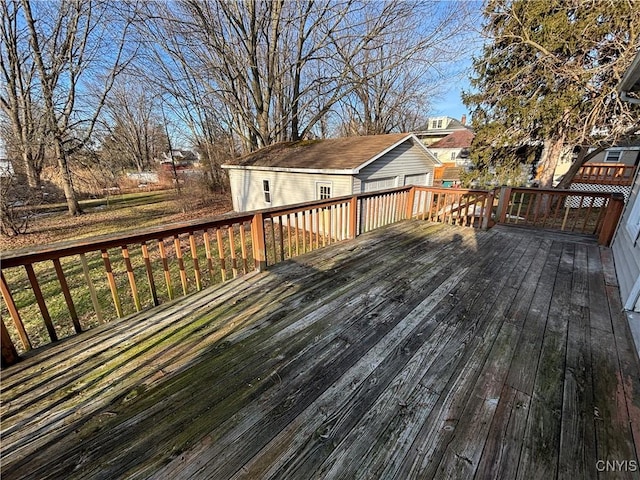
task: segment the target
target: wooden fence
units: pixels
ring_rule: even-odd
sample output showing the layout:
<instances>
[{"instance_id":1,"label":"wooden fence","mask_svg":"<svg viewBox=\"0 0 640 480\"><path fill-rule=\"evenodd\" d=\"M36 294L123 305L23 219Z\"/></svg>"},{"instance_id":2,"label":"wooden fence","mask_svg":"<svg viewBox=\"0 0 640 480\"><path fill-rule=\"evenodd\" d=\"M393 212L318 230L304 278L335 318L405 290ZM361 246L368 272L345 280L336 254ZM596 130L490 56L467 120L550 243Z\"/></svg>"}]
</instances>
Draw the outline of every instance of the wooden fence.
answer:
<instances>
[{"instance_id":1,"label":"wooden fence","mask_svg":"<svg viewBox=\"0 0 640 480\"><path fill-rule=\"evenodd\" d=\"M11 252L2 257L0 285L4 302L1 326L2 364L9 365L17 361L24 352L115 319L127 316L229 279L359 235L392 223L411 218L487 229L497 220L502 223L596 234L607 245L621 211L621 202L612 194L522 189L503 189L498 202L494 191L405 186L398 188L257 211L199 221L169 225L125 235L110 236L51 245L26 252ZM5 324L6 312L13 321Z\"/></svg>"}]
</instances>

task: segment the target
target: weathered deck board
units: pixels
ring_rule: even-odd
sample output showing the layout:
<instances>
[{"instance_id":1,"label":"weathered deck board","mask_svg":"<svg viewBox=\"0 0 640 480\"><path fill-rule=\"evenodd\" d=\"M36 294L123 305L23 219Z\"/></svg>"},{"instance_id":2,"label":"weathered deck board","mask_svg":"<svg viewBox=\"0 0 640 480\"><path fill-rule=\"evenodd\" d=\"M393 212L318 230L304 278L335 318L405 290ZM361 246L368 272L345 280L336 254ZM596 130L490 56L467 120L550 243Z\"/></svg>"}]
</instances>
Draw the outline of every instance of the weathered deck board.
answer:
<instances>
[{"instance_id":1,"label":"weathered deck board","mask_svg":"<svg viewBox=\"0 0 640 480\"><path fill-rule=\"evenodd\" d=\"M640 369L611 273L610 255L583 237L552 236L499 226L483 233L470 229L412 221L381 229L224 284L52 345L2 373L0 449L3 479L22 478L355 478L596 478L596 461L637 461L640 429ZM608 472L606 478L633 478L637 472Z\"/></svg>"}]
</instances>

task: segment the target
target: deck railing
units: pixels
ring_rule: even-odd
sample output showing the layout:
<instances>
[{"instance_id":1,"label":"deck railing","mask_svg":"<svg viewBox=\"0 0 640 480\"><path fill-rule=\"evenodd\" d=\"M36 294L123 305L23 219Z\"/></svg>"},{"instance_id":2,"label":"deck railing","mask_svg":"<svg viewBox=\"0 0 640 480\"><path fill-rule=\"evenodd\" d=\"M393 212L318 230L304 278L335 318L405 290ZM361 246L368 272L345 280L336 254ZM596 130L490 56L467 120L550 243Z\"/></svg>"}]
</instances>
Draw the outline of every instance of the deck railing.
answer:
<instances>
[{"instance_id":1,"label":"deck railing","mask_svg":"<svg viewBox=\"0 0 640 480\"><path fill-rule=\"evenodd\" d=\"M487 229L497 220L503 223L597 234L606 243L610 240L623 204L611 194L521 189L503 189L497 206L495 191L490 191L407 186L398 188L220 217L213 219L168 225L135 233L67 242L3 255L0 273L0 289L4 300L1 325L2 365L14 364L24 352L115 319L139 312L180 296L186 296L214 284L359 235L395 222L411 218ZM12 321L5 323L8 314Z\"/></svg>"},{"instance_id":2,"label":"deck railing","mask_svg":"<svg viewBox=\"0 0 640 480\"><path fill-rule=\"evenodd\" d=\"M636 167L633 165L605 163L596 163L594 164L586 164L581 167L573 178L574 183L609 185L631 185L633 180Z\"/></svg>"},{"instance_id":3,"label":"deck railing","mask_svg":"<svg viewBox=\"0 0 640 480\"><path fill-rule=\"evenodd\" d=\"M499 197L497 220L498 224L517 225L536 228L583 234L596 235L600 244L609 245L611 241L624 205L624 198L622 194L615 193L586 192L567 190L552 190L503 187Z\"/></svg>"}]
</instances>

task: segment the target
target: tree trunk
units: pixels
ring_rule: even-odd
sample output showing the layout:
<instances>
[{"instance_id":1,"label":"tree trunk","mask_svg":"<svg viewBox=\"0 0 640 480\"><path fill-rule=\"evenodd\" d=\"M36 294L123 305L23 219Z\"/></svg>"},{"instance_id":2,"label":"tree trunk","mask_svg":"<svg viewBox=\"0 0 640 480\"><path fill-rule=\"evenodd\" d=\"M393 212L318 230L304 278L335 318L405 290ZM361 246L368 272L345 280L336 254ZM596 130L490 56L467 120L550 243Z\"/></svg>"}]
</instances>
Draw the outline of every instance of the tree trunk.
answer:
<instances>
[{"instance_id":1,"label":"tree trunk","mask_svg":"<svg viewBox=\"0 0 640 480\"><path fill-rule=\"evenodd\" d=\"M32 153L28 151L23 151L22 154L28 185L31 188L39 191L41 186L41 179L40 170L36 168L33 157Z\"/></svg>"},{"instance_id":2,"label":"tree trunk","mask_svg":"<svg viewBox=\"0 0 640 480\"><path fill-rule=\"evenodd\" d=\"M553 188L553 179L555 170L559 160L563 152L565 137L563 133L559 135L545 140L544 146L537 177L541 188Z\"/></svg>"},{"instance_id":3,"label":"tree trunk","mask_svg":"<svg viewBox=\"0 0 640 480\"><path fill-rule=\"evenodd\" d=\"M83 213L78 201L73 187L71 175L67 159L66 154L60 140L55 140L55 152L62 180L64 192L68 209L68 213L74 217Z\"/></svg>"}]
</instances>

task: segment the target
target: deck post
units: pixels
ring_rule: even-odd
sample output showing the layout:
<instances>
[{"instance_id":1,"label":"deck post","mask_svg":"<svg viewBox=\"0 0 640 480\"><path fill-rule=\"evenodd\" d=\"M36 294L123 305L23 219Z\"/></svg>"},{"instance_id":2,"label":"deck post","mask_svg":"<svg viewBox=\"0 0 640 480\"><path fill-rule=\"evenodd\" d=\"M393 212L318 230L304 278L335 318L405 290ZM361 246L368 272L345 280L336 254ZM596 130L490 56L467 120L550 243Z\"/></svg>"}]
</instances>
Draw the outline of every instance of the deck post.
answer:
<instances>
[{"instance_id":1,"label":"deck post","mask_svg":"<svg viewBox=\"0 0 640 480\"><path fill-rule=\"evenodd\" d=\"M259 212L253 215L251 222L251 226L253 254L255 262L255 267L257 271L263 271L267 268L266 257L266 249L264 227L264 218L263 213Z\"/></svg>"},{"instance_id":2,"label":"deck post","mask_svg":"<svg viewBox=\"0 0 640 480\"><path fill-rule=\"evenodd\" d=\"M3 321L0 318L1 337L0 335L1 349L1 367L7 367L16 363L20 359L6 327Z\"/></svg>"},{"instance_id":3,"label":"deck post","mask_svg":"<svg viewBox=\"0 0 640 480\"><path fill-rule=\"evenodd\" d=\"M485 198L483 210L482 212L481 227L482 230L487 230L490 228L490 224L492 212L495 196L495 190L490 190Z\"/></svg>"},{"instance_id":4,"label":"deck post","mask_svg":"<svg viewBox=\"0 0 640 480\"><path fill-rule=\"evenodd\" d=\"M617 192L611 194L611 197L607 207L602 226L599 234L598 241L599 245L610 246L611 243L624 207L624 198L623 194Z\"/></svg>"},{"instance_id":5,"label":"deck post","mask_svg":"<svg viewBox=\"0 0 640 480\"><path fill-rule=\"evenodd\" d=\"M406 193L408 194L407 199L405 217L407 219L411 219L413 215L415 199L416 186L412 186L408 192Z\"/></svg>"},{"instance_id":6,"label":"deck post","mask_svg":"<svg viewBox=\"0 0 640 480\"><path fill-rule=\"evenodd\" d=\"M497 223L505 223L507 211L511 195L511 187L502 186L500 190L497 213Z\"/></svg>"}]
</instances>

